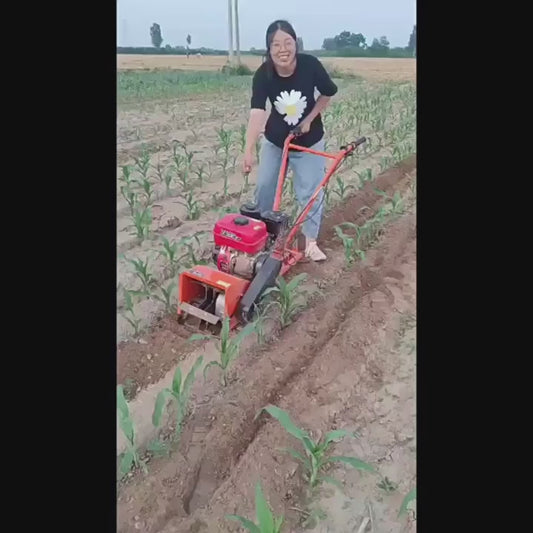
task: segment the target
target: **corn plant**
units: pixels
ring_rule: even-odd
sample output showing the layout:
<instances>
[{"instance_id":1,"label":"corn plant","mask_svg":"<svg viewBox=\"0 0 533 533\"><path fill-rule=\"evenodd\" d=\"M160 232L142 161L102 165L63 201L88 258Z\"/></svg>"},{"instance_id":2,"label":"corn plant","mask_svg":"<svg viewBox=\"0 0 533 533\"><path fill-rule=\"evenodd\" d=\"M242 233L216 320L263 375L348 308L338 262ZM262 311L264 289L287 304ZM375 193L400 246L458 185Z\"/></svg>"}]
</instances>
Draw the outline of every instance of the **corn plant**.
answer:
<instances>
[{"instance_id":1,"label":"corn plant","mask_svg":"<svg viewBox=\"0 0 533 533\"><path fill-rule=\"evenodd\" d=\"M356 173L358 176L360 183L360 188L362 188L366 182L371 181L372 179L372 169L370 168L366 168L365 170L360 172L356 170Z\"/></svg>"},{"instance_id":2,"label":"corn plant","mask_svg":"<svg viewBox=\"0 0 533 533\"><path fill-rule=\"evenodd\" d=\"M153 166L160 183L163 184L165 180L165 171L167 167L166 165L161 165L161 161L158 161L156 165Z\"/></svg>"},{"instance_id":3,"label":"corn plant","mask_svg":"<svg viewBox=\"0 0 533 533\"><path fill-rule=\"evenodd\" d=\"M134 157L135 165L137 166L138 170L144 179L146 181L150 166L150 155L144 148L142 154L137 158Z\"/></svg>"},{"instance_id":4,"label":"corn plant","mask_svg":"<svg viewBox=\"0 0 533 533\"><path fill-rule=\"evenodd\" d=\"M359 257L363 261L365 258L365 252L359 248L360 240L362 235L360 227L350 222L344 222L334 227L336 234L342 241L344 249L345 262L348 266L352 264L356 257ZM357 242L354 237L343 232L342 228L343 226L353 228L356 232Z\"/></svg>"},{"instance_id":5,"label":"corn plant","mask_svg":"<svg viewBox=\"0 0 533 533\"><path fill-rule=\"evenodd\" d=\"M166 195L170 197L171 191L171 186L174 176L172 167L165 173L164 178L164 179L166 190Z\"/></svg>"},{"instance_id":6,"label":"corn plant","mask_svg":"<svg viewBox=\"0 0 533 533\"><path fill-rule=\"evenodd\" d=\"M135 227L136 231L136 235L141 241L148 237L150 230L152 222L152 212L150 207L145 207L142 209L135 209L132 214L133 223Z\"/></svg>"},{"instance_id":7,"label":"corn plant","mask_svg":"<svg viewBox=\"0 0 533 533\"><path fill-rule=\"evenodd\" d=\"M411 502L411 501L416 500L416 487L412 488L409 492L404 498L401 505L398 515L398 517L405 513L407 513L408 507Z\"/></svg>"},{"instance_id":8,"label":"corn plant","mask_svg":"<svg viewBox=\"0 0 533 533\"><path fill-rule=\"evenodd\" d=\"M179 172L186 164L189 159L186 151L185 155L178 153L178 147L183 147L184 145L178 141L174 141L173 148L173 156L172 156L176 170Z\"/></svg>"},{"instance_id":9,"label":"corn plant","mask_svg":"<svg viewBox=\"0 0 533 533\"><path fill-rule=\"evenodd\" d=\"M136 316L134 310L132 294L135 294L135 291L128 290L124 289L125 308L126 312L130 314L128 317L124 312L122 315L125 320L131 325L134 331L134 335L137 336L139 333L139 326L141 321Z\"/></svg>"},{"instance_id":10,"label":"corn plant","mask_svg":"<svg viewBox=\"0 0 533 533\"><path fill-rule=\"evenodd\" d=\"M405 209L404 201L401 197L399 191L396 191L393 197L391 197L383 191L379 189L375 188L374 191L381 196L382 196L390 201L391 211L394 215L399 215L403 213Z\"/></svg>"},{"instance_id":11,"label":"corn plant","mask_svg":"<svg viewBox=\"0 0 533 533\"><path fill-rule=\"evenodd\" d=\"M307 273L301 273L294 277L288 284L282 276L277 278L276 285L265 290L263 296L265 297L272 293L277 293L278 299L269 303L266 307L275 306L279 307L279 318L281 327L284 328L288 326L296 315L306 306L305 296L303 292L298 292L300 284L307 278Z\"/></svg>"},{"instance_id":12,"label":"corn plant","mask_svg":"<svg viewBox=\"0 0 533 533\"><path fill-rule=\"evenodd\" d=\"M190 184L189 177L189 172L190 170L188 166L185 166L184 168L177 170L177 173L178 181L181 185L182 189L185 191L191 190L192 188Z\"/></svg>"},{"instance_id":13,"label":"corn plant","mask_svg":"<svg viewBox=\"0 0 533 533\"><path fill-rule=\"evenodd\" d=\"M304 468L306 481L311 489L315 487L322 481L338 485L338 481L324 474L327 466L332 463L342 463L347 464L356 469L369 472L376 473L375 468L371 465L356 458L343 456L335 456L329 455L331 445L337 440L349 436L358 436L353 432L341 429L333 430L325 434L320 440L315 442L308 434L294 424L287 412L273 405L269 405L261 410L267 412L280 423L287 432L300 441L303 446L305 456L293 449L285 449L291 456L301 463Z\"/></svg>"},{"instance_id":14,"label":"corn plant","mask_svg":"<svg viewBox=\"0 0 533 533\"><path fill-rule=\"evenodd\" d=\"M179 437L184 419L187 413L188 403L196 373L203 362L203 356L200 356L195 362L184 381L183 382L181 368L177 367L173 377L171 388L165 388L159 392L156 400L152 417L152 423L157 429L160 425L163 411L170 400L175 403L176 409L176 417L175 421L176 425L174 434L175 438Z\"/></svg>"},{"instance_id":15,"label":"corn plant","mask_svg":"<svg viewBox=\"0 0 533 533\"><path fill-rule=\"evenodd\" d=\"M117 385L117 408L119 416L119 425L126 438L127 444L127 450L123 455L120 462L120 469L123 476L129 472L134 465L137 467L142 467L145 472L147 471L145 463L141 459L138 453L135 443L135 433L127 402L124 396L123 385Z\"/></svg>"},{"instance_id":16,"label":"corn plant","mask_svg":"<svg viewBox=\"0 0 533 533\"><path fill-rule=\"evenodd\" d=\"M176 306L173 302L173 295L177 287L176 282L172 281L166 288L162 285L158 287L161 292L161 295L154 293L151 294L152 298L153 298L161 302L165 305L165 313L172 314L176 312Z\"/></svg>"},{"instance_id":17,"label":"corn plant","mask_svg":"<svg viewBox=\"0 0 533 533\"><path fill-rule=\"evenodd\" d=\"M203 181L205 173L206 174L205 170L205 166L202 162L202 164L198 164L196 169L193 170L194 174L196 174L198 177L200 187L204 186L203 185Z\"/></svg>"},{"instance_id":18,"label":"corn plant","mask_svg":"<svg viewBox=\"0 0 533 533\"><path fill-rule=\"evenodd\" d=\"M216 129L220 144L219 144L223 149L225 153L227 158L233 142L232 136L233 132L230 130L225 130L223 125L218 129Z\"/></svg>"},{"instance_id":19,"label":"corn plant","mask_svg":"<svg viewBox=\"0 0 533 533\"><path fill-rule=\"evenodd\" d=\"M226 515L226 518L240 522L246 529L249 533L280 533L284 517L282 516L274 517L272 512L263 494L260 483L258 482L255 489L255 494L256 516L257 524L246 518L238 515Z\"/></svg>"},{"instance_id":20,"label":"corn plant","mask_svg":"<svg viewBox=\"0 0 533 533\"><path fill-rule=\"evenodd\" d=\"M162 237L163 246L163 250L159 250L158 255L166 258L168 262L167 271L169 277L174 277L178 270L179 262L177 256L179 245L175 242L170 243L166 237Z\"/></svg>"},{"instance_id":21,"label":"corn plant","mask_svg":"<svg viewBox=\"0 0 533 533\"><path fill-rule=\"evenodd\" d=\"M153 185L152 185L151 181L146 178L143 178L143 180L138 182L140 186L144 193L145 199L144 206L146 207L150 206L153 202L152 200L152 196L154 193Z\"/></svg>"},{"instance_id":22,"label":"corn plant","mask_svg":"<svg viewBox=\"0 0 533 533\"><path fill-rule=\"evenodd\" d=\"M225 317L223 321L219 341L217 341L217 348L220 357L220 361L210 361L204 368L203 373L205 378L207 370L212 366L218 366L222 371L221 381L223 386L227 386L227 374L230 364L238 357L242 340L254 331L255 327L253 323L247 324L237 335L232 338L230 336L230 317ZM202 334L193 334L188 341L207 340L212 340L214 336Z\"/></svg>"},{"instance_id":23,"label":"corn plant","mask_svg":"<svg viewBox=\"0 0 533 533\"><path fill-rule=\"evenodd\" d=\"M201 213L201 206L205 207L205 202L200 200L196 200L193 195L192 191L188 191L187 195L180 195L181 200L176 200L177 202L186 207L187 211L187 220L197 220Z\"/></svg>"},{"instance_id":24,"label":"corn plant","mask_svg":"<svg viewBox=\"0 0 533 533\"><path fill-rule=\"evenodd\" d=\"M380 171L382 172L390 167L394 159L388 156L385 156L380 159L379 167L380 165Z\"/></svg>"},{"instance_id":25,"label":"corn plant","mask_svg":"<svg viewBox=\"0 0 533 533\"><path fill-rule=\"evenodd\" d=\"M398 484L392 481L386 476L376 485L387 494L394 492L398 488Z\"/></svg>"},{"instance_id":26,"label":"corn plant","mask_svg":"<svg viewBox=\"0 0 533 533\"><path fill-rule=\"evenodd\" d=\"M128 262L133 265L136 276L141 281L142 287L142 291L129 291L142 296L150 296L151 288L154 284L156 280L150 271L148 266L149 258L146 258L145 262L141 259L127 259Z\"/></svg>"},{"instance_id":27,"label":"corn plant","mask_svg":"<svg viewBox=\"0 0 533 533\"><path fill-rule=\"evenodd\" d=\"M346 195L346 193L349 189L353 189L356 188L352 185L346 185L343 179L339 176L337 176L336 179L336 188L333 189L332 192L338 195L340 200L344 199Z\"/></svg>"},{"instance_id":28,"label":"corn plant","mask_svg":"<svg viewBox=\"0 0 533 533\"><path fill-rule=\"evenodd\" d=\"M239 130L239 138L240 150L243 154L244 153L246 145L246 139L247 129L246 125L242 124L241 123Z\"/></svg>"},{"instance_id":29,"label":"corn plant","mask_svg":"<svg viewBox=\"0 0 533 533\"><path fill-rule=\"evenodd\" d=\"M134 181L132 177L132 171L131 166L127 165L121 166L122 170L122 175L119 179L125 183L128 188L130 188L133 181Z\"/></svg>"},{"instance_id":30,"label":"corn plant","mask_svg":"<svg viewBox=\"0 0 533 533\"><path fill-rule=\"evenodd\" d=\"M130 186L120 186L120 190L123 197L126 201L130 209L130 212L133 218L134 217L136 204L138 203L138 198L137 194L128 187Z\"/></svg>"},{"instance_id":31,"label":"corn plant","mask_svg":"<svg viewBox=\"0 0 533 533\"><path fill-rule=\"evenodd\" d=\"M206 264L206 261L201 258L196 256L193 241L198 245L200 245L200 237L206 233L205 231L199 231L191 235L183 238L179 240L177 244L180 248L185 246L186 252L177 259L177 263L184 266L182 268L189 268L195 265L202 264Z\"/></svg>"}]
</instances>

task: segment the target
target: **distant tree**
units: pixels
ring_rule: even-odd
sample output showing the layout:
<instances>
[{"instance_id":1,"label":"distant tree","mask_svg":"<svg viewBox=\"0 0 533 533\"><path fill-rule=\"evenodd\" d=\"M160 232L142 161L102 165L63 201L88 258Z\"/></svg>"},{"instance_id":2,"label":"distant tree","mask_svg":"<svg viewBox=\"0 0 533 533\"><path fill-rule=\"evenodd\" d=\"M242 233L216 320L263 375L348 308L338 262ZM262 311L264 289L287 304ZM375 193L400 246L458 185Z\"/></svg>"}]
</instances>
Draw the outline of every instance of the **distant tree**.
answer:
<instances>
[{"instance_id":1,"label":"distant tree","mask_svg":"<svg viewBox=\"0 0 533 533\"><path fill-rule=\"evenodd\" d=\"M297 37L298 49L301 52L305 51L304 50L304 46L302 37Z\"/></svg>"},{"instance_id":2,"label":"distant tree","mask_svg":"<svg viewBox=\"0 0 533 533\"><path fill-rule=\"evenodd\" d=\"M390 49L390 44L386 36L383 36L378 39L374 38L371 47L370 45L370 50L373 51L377 51L381 52Z\"/></svg>"},{"instance_id":3,"label":"distant tree","mask_svg":"<svg viewBox=\"0 0 533 533\"><path fill-rule=\"evenodd\" d=\"M380 36L379 42L380 46L385 49L385 48L388 49L390 48L390 43L387 38L386 36L382 36L381 38Z\"/></svg>"},{"instance_id":4,"label":"distant tree","mask_svg":"<svg viewBox=\"0 0 533 533\"><path fill-rule=\"evenodd\" d=\"M355 34L347 31L343 31L338 35L333 38L336 44L336 49L349 48L366 48L366 39L361 33Z\"/></svg>"},{"instance_id":5,"label":"distant tree","mask_svg":"<svg viewBox=\"0 0 533 533\"><path fill-rule=\"evenodd\" d=\"M408 44L406 48L408 51L412 52L413 56L417 55L416 54L416 24L415 24L409 38Z\"/></svg>"},{"instance_id":6,"label":"distant tree","mask_svg":"<svg viewBox=\"0 0 533 533\"><path fill-rule=\"evenodd\" d=\"M160 25L154 22L150 29L151 39L152 43L155 48L160 48L163 41L163 38L162 38Z\"/></svg>"},{"instance_id":7,"label":"distant tree","mask_svg":"<svg viewBox=\"0 0 533 533\"><path fill-rule=\"evenodd\" d=\"M322 49L329 51L335 50L337 49L337 45L334 38L327 38L323 40Z\"/></svg>"}]
</instances>

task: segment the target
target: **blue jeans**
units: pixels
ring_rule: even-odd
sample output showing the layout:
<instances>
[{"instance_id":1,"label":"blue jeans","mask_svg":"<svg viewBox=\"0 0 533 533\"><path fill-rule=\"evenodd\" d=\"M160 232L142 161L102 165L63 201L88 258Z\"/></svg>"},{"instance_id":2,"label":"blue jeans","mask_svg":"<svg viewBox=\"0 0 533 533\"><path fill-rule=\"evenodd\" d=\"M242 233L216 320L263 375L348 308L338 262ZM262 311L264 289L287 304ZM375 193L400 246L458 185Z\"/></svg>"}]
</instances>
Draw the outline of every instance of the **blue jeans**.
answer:
<instances>
[{"instance_id":1,"label":"blue jeans","mask_svg":"<svg viewBox=\"0 0 533 533\"><path fill-rule=\"evenodd\" d=\"M324 177L326 171L325 158L314 154L291 150L289 154L289 166L293 172L294 178L294 191L299 205L303 209ZM273 206L282 157L282 149L273 144L264 137L262 142L255 195L255 200L258 204L261 211L271 210ZM322 189L315 200L302 226L302 234L311 239L316 239L318 235L323 211L324 194ZM310 148L317 151L324 151L325 147L324 138Z\"/></svg>"}]
</instances>

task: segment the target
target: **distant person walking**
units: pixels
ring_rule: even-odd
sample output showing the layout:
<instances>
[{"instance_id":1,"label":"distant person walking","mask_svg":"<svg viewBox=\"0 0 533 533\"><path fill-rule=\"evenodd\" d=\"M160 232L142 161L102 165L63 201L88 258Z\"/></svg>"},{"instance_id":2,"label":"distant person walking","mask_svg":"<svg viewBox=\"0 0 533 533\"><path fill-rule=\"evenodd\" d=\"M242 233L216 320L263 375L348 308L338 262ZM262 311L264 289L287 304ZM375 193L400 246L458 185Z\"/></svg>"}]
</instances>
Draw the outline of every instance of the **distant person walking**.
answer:
<instances>
[{"instance_id":1,"label":"distant person walking","mask_svg":"<svg viewBox=\"0 0 533 533\"><path fill-rule=\"evenodd\" d=\"M295 139L293 143L320 151L325 149L323 124L321 114L337 91L337 87L319 60L313 56L298 52L297 36L290 22L278 20L269 25L266 32L266 60L255 73L252 86L251 107L243 166L244 173L250 173L254 160L254 147L264 127L256 189L256 200L261 211L272 209L274 201L284 142L290 131L299 125L302 135ZM303 207L308 201L324 177L325 171L324 157L293 150L289 155L289 164L294 174L294 188L298 203ZM321 191L308 214L302 228L306 241L305 256L314 261L326 260L326 256L319 248L316 242L319 232L323 209L323 191ZM272 103L272 109L265 126L267 98ZM320 94L315 102L315 87Z\"/></svg>"}]
</instances>

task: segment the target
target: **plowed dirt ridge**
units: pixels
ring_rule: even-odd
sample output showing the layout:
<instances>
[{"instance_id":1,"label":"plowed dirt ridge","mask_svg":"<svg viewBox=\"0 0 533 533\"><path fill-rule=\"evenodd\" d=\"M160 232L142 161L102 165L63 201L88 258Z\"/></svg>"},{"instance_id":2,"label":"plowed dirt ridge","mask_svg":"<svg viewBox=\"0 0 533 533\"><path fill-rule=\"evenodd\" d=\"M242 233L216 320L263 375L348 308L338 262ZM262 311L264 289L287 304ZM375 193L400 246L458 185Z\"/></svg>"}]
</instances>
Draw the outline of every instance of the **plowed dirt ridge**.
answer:
<instances>
[{"instance_id":1,"label":"plowed dirt ridge","mask_svg":"<svg viewBox=\"0 0 533 533\"><path fill-rule=\"evenodd\" d=\"M308 264L297 267L321 283L325 293L273 342L264 347L247 350L236 360L229 385L221 391L216 372L196 389L191 402L196 406L184 429L179 450L168 458L151 459L148 475L137 474L120 489L118 507L118 530L122 533L141 531L148 533L222 532L243 531L224 516L235 513L255 520L254 488L258 480L275 515L285 515L285 531L304 532L303 519L320 510L322 519L306 526L322 533L356 531L364 519L370 520L376 532L397 532L414 529L417 523L397 516L403 497L416 484L415 473L416 442L415 436L416 286L416 223L412 198L410 209L386 227L376 246L367 251L365 260L345 270L342 247L331 246L327 264ZM267 414L255 419L257 412L270 402L288 411L296 424L317 436L333 429L357 430L359 438L346 438L334 446L334 454L355 457L373 465L381 475L362 473L348 467L336 467L327 474L341 481L343 488L324 486L309 500L298 464L280 448L291 447L301 451L300 444ZM413 157L409 162L385 173L389 181L388 195L397 190L407 198L416 172ZM326 224L324 241L338 221L359 220L357 193ZM397 485L390 493L377 486L384 476Z\"/></svg>"}]
</instances>

